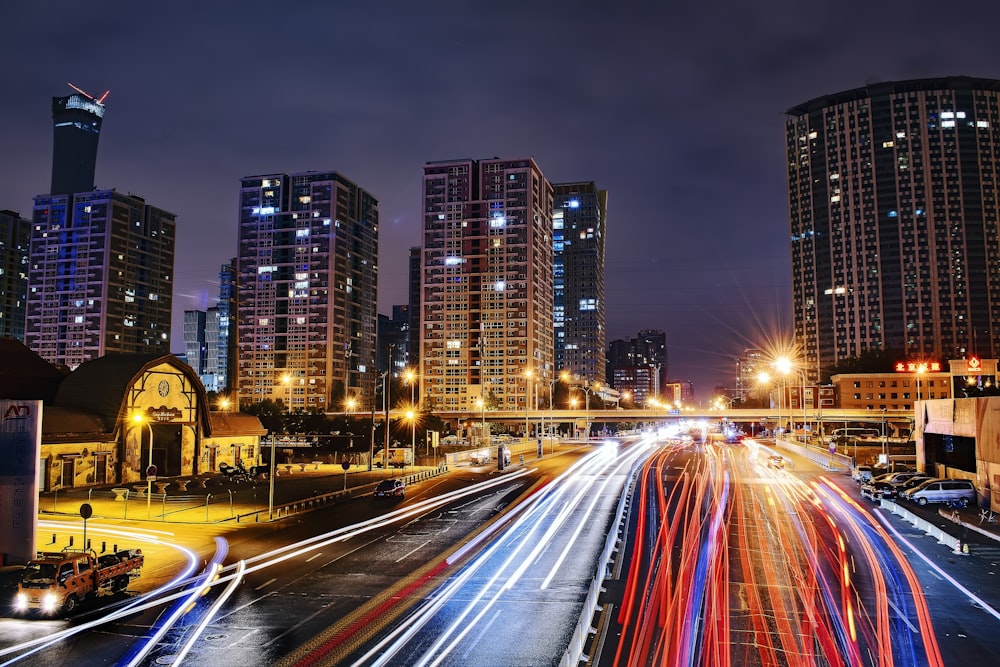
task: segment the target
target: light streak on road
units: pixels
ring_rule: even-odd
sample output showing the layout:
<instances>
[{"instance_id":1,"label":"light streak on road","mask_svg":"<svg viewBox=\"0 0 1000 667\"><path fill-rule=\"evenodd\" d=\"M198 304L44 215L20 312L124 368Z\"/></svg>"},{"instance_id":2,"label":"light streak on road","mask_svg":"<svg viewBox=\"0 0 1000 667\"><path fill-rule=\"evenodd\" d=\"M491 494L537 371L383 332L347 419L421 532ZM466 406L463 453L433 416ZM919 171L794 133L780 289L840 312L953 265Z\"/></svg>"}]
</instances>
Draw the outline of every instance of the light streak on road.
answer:
<instances>
[{"instance_id":1,"label":"light streak on road","mask_svg":"<svg viewBox=\"0 0 1000 667\"><path fill-rule=\"evenodd\" d=\"M99 524L87 527L96 534L112 535L146 543L160 545L177 549L187 557L187 564L180 574L167 583L154 590L131 599L124 603L108 605L104 607L100 618L63 628L55 632L10 646L0 648L0 657L15 655L1 666L11 665L75 635L190 596L193 586L199 591L204 584L210 587L228 583L234 577L228 573L236 569L236 564L220 568L217 579L206 582L204 577L193 575L199 559L191 550L167 540L174 535L167 531L122 528ZM318 535L253 556L240 565L243 572L248 573L276 566L289 559L308 554L329 544L349 539L355 536L423 514L462 498L480 493L484 490L510 484L531 471L520 469L506 475L474 484L463 489L411 504L375 518ZM40 521L39 525L48 528L65 528L65 523ZM218 552L224 553L228 548L224 541L217 544L217 554L212 560L222 562Z\"/></svg>"},{"instance_id":2,"label":"light streak on road","mask_svg":"<svg viewBox=\"0 0 1000 667\"><path fill-rule=\"evenodd\" d=\"M608 488L612 477L630 469L636 460L648 455L648 445L635 445L619 456L616 449L604 448L585 457L525 503L516 520L506 528L444 586L434 593L424 605L411 611L404 620L356 660L355 665L378 665L397 664L403 654L407 664L433 666L439 665L459 650L466 638L484 623L489 614L521 579L528 568L538 563L541 555L560 537L565 547L547 563L547 571L536 590L540 592L551 583L552 576L564 564L566 549L577 542L582 526L588 526L597 502L583 503L589 495L595 498ZM595 487L591 482L598 477L604 480ZM449 613L440 616L450 604ZM490 573L485 577L479 576L482 571ZM519 600L528 594L522 591Z\"/></svg>"},{"instance_id":3,"label":"light streak on road","mask_svg":"<svg viewBox=\"0 0 1000 667\"><path fill-rule=\"evenodd\" d=\"M152 529L130 529L92 522L88 529L95 535L107 535L125 538L143 544L153 544L175 549L185 556L187 563L184 569L169 582L154 590L121 603L105 607L100 618L63 628L52 633L8 647L0 648L0 656L18 655L0 664L0 667L6 667L34 655L71 637L133 614L138 611L157 606L163 603L162 597L169 591L179 586L184 586L197 567L197 555L188 548L170 541L174 534L168 531ZM65 530L66 523L41 520L37 524L47 530Z\"/></svg>"},{"instance_id":4,"label":"light streak on road","mask_svg":"<svg viewBox=\"0 0 1000 667\"><path fill-rule=\"evenodd\" d=\"M192 633L176 656L172 663L174 665L179 665L183 663L192 647L199 639L208 625L213 620L220 609L240 584L245 571L245 561L239 561L231 581L219 597L213 603L196 626Z\"/></svg>"},{"instance_id":5,"label":"light streak on road","mask_svg":"<svg viewBox=\"0 0 1000 667\"><path fill-rule=\"evenodd\" d=\"M785 664L799 665L941 665L940 654L921 587L905 557L871 515L824 478L807 484L788 471L763 465L759 448L720 448L710 444L681 452L675 447L648 459L634 491L636 526L630 540L633 554L617 619L622 627L614 661L616 665L668 664L673 665ZM678 460L686 461L680 474L672 474ZM731 595L735 585L741 596Z\"/></svg>"}]
</instances>

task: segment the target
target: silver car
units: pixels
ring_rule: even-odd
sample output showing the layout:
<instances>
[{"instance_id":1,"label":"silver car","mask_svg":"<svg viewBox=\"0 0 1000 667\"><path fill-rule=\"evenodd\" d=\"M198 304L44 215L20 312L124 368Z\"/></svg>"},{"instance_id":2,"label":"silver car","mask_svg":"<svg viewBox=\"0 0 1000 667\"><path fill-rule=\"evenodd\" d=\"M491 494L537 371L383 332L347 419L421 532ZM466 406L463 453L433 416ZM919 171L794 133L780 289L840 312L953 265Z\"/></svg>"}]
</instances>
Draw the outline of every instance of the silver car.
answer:
<instances>
[{"instance_id":1,"label":"silver car","mask_svg":"<svg viewBox=\"0 0 1000 667\"><path fill-rule=\"evenodd\" d=\"M960 479L933 479L903 492L902 498L924 505L931 503L957 502L963 506L976 503L977 499L977 494L973 481Z\"/></svg>"}]
</instances>

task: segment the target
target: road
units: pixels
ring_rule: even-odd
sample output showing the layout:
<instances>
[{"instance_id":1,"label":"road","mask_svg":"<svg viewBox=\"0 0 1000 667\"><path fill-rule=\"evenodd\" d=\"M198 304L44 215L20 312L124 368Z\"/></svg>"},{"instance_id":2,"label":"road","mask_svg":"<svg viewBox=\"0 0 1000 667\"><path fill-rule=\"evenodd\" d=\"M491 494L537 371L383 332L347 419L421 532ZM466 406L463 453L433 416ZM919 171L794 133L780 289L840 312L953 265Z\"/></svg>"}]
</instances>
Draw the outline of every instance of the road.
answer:
<instances>
[{"instance_id":1,"label":"road","mask_svg":"<svg viewBox=\"0 0 1000 667\"><path fill-rule=\"evenodd\" d=\"M66 620L6 620L0 623L2 658L34 665L62 665L73 657L85 656L96 664L172 664L180 655L190 664L272 665L331 631L344 648L359 644L390 622L421 597L422 586L437 574L445 555L512 504L533 485L543 484L580 455L572 453L498 474L489 466L469 468L409 486L403 501L362 497L277 522L248 527L217 541L216 553L177 585L144 595L114 600L97 608L93 618L85 614ZM364 622L343 622L356 616Z\"/></svg>"},{"instance_id":2,"label":"road","mask_svg":"<svg viewBox=\"0 0 1000 667\"><path fill-rule=\"evenodd\" d=\"M524 501L503 528L484 538L473 555L443 583L435 588L397 624L350 656L345 665L558 665L571 642L595 576L595 566L605 546L608 527L635 462L648 454L650 445L639 443L620 448L617 444L602 444Z\"/></svg>"},{"instance_id":3,"label":"road","mask_svg":"<svg viewBox=\"0 0 1000 667\"><path fill-rule=\"evenodd\" d=\"M813 469L768 466L771 451L751 441L745 448L714 444L698 446L677 442L650 458L634 489L624 553L602 602L609 609L596 660L600 665L663 664L734 665L940 665L997 655L999 620L963 592L947 581L949 565L934 567L935 562L964 558L962 575L975 588L987 584L969 558L952 554L862 500L849 478Z\"/></svg>"}]
</instances>

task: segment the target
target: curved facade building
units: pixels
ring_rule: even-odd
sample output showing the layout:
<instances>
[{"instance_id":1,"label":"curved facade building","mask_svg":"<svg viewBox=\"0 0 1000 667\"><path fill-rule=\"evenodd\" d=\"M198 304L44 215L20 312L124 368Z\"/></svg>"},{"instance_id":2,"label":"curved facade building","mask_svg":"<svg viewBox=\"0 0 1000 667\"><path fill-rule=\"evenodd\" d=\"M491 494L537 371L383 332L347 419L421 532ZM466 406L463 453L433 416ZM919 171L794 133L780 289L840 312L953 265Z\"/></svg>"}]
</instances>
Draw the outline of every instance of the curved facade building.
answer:
<instances>
[{"instance_id":1,"label":"curved facade building","mask_svg":"<svg viewBox=\"0 0 1000 667\"><path fill-rule=\"evenodd\" d=\"M787 110L786 132L795 336L804 353L804 368L813 380L837 362L869 350L886 350L903 358L944 360L975 356L995 358L1000 352L1000 248L998 244L1000 136L1000 81L960 77L880 83L812 100Z\"/></svg>"}]
</instances>

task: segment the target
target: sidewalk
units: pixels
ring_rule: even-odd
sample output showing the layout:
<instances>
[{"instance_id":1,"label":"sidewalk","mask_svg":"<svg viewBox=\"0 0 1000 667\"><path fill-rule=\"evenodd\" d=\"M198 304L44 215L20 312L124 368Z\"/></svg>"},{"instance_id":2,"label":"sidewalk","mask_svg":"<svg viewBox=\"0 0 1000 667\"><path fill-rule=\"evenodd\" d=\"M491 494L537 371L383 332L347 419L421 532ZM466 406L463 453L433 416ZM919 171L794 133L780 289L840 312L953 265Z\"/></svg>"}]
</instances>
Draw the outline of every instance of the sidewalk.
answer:
<instances>
[{"instance_id":1,"label":"sidewalk","mask_svg":"<svg viewBox=\"0 0 1000 667\"><path fill-rule=\"evenodd\" d=\"M977 507L972 507L956 510L942 508L937 511L939 515L951 522L952 526L946 526L945 530L950 533L956 533L961 529L971 530L986 538L1000 542L1000 514L993 513L988 510L984 511Z\"/></svg>"},{"instance_id":2,"label":"sidewalk","mask_svg":"<svg viewBox=\"0 0 1000 667\"><path fill-rule=\"evenodd\" d=\"M93 510L92 519L163 523L198 524L264 522L344 498L371 492L379 480L399 476L408 484L446 472L447 468L419 466L385 470L354 466L345 473L340 464L309 463L279 466L272 490L266 475L255 481L233 481L221 474L179 480L160 479L151 484L141 483L48 492L39 495L39 517L79 516L81 506L86 502ZM150 485L154 492L147 496L146 491Z\"/></svg>"}]
</instances>

